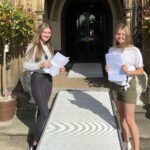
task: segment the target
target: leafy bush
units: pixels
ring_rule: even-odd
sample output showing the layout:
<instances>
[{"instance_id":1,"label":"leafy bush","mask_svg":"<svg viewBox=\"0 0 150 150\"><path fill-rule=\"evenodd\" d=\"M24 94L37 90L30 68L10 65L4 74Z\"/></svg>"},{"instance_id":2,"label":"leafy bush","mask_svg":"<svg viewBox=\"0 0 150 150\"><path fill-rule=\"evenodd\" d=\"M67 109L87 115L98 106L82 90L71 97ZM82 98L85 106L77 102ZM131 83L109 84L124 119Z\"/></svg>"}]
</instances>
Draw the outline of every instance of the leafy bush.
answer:
<instances>
[{"instance_id":1,"label":"leafy bush","mask_svg":"<svg viewBox=\"0 0 150 150\"><path fill-rule=\"evenodd\" d=\"M23 7L15 6L14 7L10 0L2 0L4 1L0 2L0 48L1 52L0 56L2 56L2 58L0 58L0 60L3 60L3 62L0 62L3 66L3 72L2 70L3 75L1 75L2 79L1 86L3 90L3 95L5 96L5 100L7 96L8 98L7 84L6 73L7 75L6 71L8 64L8 63L7 59L8 51L6 56L6 51L2 51L4 50L4 47L8 49L8 46L10 51L9 52L11 55L10 57L16 53L16 49L17 51L16 59L19 55L23 48L27 43L29 38L33 36L35 29L35 24L34 20L36 20L36 16L31 12L24 10L23 11Z\"/></svg>"},{"instance_id":2,"label":"leafy bush","mask_svg":"<svg viewBox=\"0 0 150 150\"><path fill-rule=\"evenodd\" d=\"M148 6L144 9L143 14L143 29L146 34L150 34L150 6Z\"/></svg>"},{"instance_id":3,"label":"leafy bush","mask_svg":"<svg viewBox=\"0 0 150 150\"><path fill-rule=\"evenodd\" d=\"M13 47L14 43L18 43L21 45L23 45L24 42L33 35L35 28L34 21L36 16L33 13L23 10L23 8L18 6L13 6L10 0L2 0L4 1L0 3L0 42L4 45L9 43L11 47L12 45Z\"/></svg>"}]
</instances>

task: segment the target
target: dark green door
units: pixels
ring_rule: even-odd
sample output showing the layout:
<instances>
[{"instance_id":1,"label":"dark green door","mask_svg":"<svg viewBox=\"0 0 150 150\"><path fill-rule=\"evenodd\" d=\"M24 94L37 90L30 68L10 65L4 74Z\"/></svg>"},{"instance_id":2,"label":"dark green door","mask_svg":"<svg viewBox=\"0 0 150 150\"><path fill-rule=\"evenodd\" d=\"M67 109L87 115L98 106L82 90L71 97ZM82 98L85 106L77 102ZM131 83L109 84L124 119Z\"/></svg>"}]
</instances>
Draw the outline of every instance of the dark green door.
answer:
<instances>
[{"instance_id":1,"label":"dark green door","mask_svg":"<svg viewBox=\"0 0 150 150\"><path fill-rule=\"evenodd\" d=\"M98 62L103 61L105 53L106 53L107 43L108 43L106 35L108 29L106 29L107 23L107 16L104 7L103 10L100 2L91 2L89 3L73 3L70 8L69 10L69 14L67 20L67 48L67 55L70 56L71 60L75 62Z\"/></svg>"}]
</instances>

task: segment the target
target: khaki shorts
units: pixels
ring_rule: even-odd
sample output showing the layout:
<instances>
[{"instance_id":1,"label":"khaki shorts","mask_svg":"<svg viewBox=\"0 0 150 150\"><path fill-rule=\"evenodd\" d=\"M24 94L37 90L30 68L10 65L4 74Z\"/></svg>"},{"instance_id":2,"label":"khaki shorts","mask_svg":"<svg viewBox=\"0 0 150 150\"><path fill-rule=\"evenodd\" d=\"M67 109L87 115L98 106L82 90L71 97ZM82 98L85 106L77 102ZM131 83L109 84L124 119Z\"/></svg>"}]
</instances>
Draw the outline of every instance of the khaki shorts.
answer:
<instances>
[{"instance_id":1,"label":"khaki shorts","mask_svg":"<svg viewBox=\"0 0 150 150\"><path fill-rule=\"evenodd\" d=\"M129 83L130 85L130 87L125 90L124 86L121 86L114 83L110 83L110 91L112 100L117 101L121 101L126 103L135 104L136 104L137 97L136 82L135 78L131 79Z\"/></svg>"}]
</instances>

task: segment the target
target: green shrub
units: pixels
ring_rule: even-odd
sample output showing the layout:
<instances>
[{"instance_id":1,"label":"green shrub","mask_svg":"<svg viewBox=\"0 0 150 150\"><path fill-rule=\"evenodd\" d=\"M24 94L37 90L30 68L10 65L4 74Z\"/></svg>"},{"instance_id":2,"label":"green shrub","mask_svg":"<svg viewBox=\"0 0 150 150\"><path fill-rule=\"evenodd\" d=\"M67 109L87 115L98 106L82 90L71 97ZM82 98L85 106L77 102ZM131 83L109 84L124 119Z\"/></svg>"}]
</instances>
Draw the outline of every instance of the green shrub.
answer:
<instances>
[{"instance_id":1,"label":"green shrub","mask_svg":"<svg viewBox=\"0 0 150 150\"><path fill-rule=\"evenodd\" d=\"M143 14L143 30L145 34L150 34L150 6L148 6L144 9Z\"/></svg>"},{"instance_id":2,"label":"green shrub","mask_svg":"<svg viewBox=\"0 0 150 150\"><path fill-rule=\"evenodd\" d=\"M23 8L18 6L13 6L10 0L3 0L0 5L0 41L2 45L8 44L9 43L11 47L16 43L17 45L17 42L20 46L24 44L23 43L27 41L28 38L32 37L33 34L35 29L34 21L36 16L33 13L23 10Z\"/></svg>"}]
</instances>

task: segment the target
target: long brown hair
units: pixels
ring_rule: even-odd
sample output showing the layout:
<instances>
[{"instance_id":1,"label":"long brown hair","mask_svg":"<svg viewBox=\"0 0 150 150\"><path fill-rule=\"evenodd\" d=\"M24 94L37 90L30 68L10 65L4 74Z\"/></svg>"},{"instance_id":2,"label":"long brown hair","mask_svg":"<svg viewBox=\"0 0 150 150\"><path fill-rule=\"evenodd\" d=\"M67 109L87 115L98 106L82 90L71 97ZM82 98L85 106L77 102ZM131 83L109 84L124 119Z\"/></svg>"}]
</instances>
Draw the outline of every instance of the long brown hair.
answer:
<instances>
[{"instance_id":1,"label":"long brown hair","mask_svg":"<svg viewBox=\"0 0 150 150\"><path fill-rule=\"evenodd\" d=\"M43 49L43 47L40 40L42 32L47 28L49 28L51 31L52 33L52 29L51 26L47 23L42 23L38 28L38 29L34 36L32 40L32 46L29 51L25 54L25 59L30 60L33 54L35 47L36 49L35 61L38 62L41 58L44 53L45 56L45 53ZM46 42L46 46L47 45L49 50L52 55L54 54L54 52L52 48L51 42L51 38Z\"/></svg>"},{"instance_id":2,"label":"long brown hair","mask_svg":"<svg viewBox=\"0 0 150 150\"><path fill-rule=\"evenodd\" d=\"M121 23L117 25L114 35L113 43L114 47L115 45L117 48L119 43L117 42L115 37L118 32L120 29L123 30L124 30L126 38L126 41L125 46L128 46L133 45L133 40L130 29L129 28L126 24L122 23Z\"/></svg>"}]
</instances>

